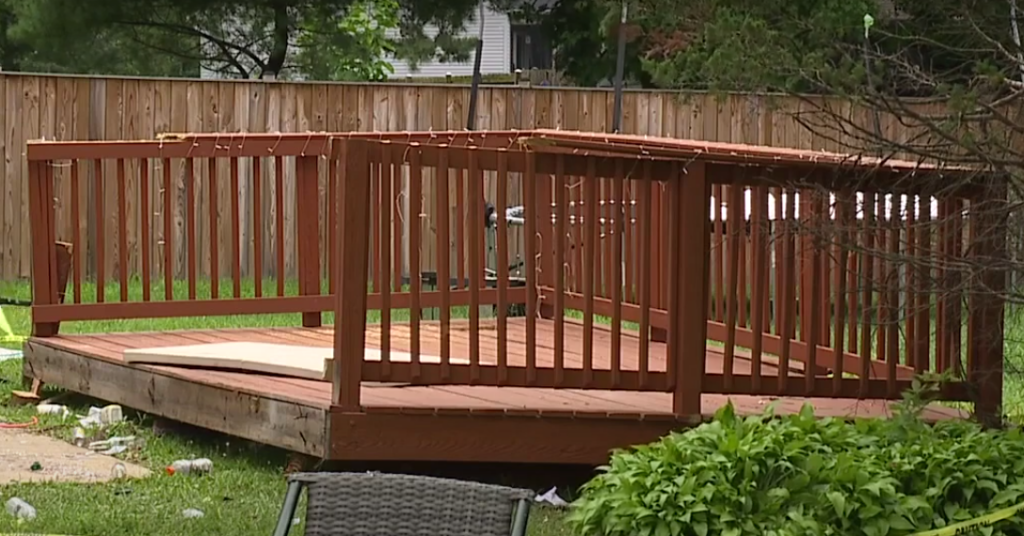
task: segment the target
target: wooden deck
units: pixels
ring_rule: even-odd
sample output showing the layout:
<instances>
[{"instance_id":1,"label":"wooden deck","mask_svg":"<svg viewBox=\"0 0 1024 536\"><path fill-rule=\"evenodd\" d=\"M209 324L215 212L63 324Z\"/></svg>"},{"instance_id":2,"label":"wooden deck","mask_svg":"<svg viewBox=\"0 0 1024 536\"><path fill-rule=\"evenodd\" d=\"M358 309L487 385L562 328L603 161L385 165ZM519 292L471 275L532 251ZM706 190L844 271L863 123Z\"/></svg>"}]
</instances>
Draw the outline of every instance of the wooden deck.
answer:
<instances>
[{"instance_id":1,"label":"wooden deck","mask_svg":"<svg viewBox=\"0 0 1024 536\"><path fill-rule=\"evenodd\" d=\"M164 417L294 451L328 459L575 463L595 464L606 460L608 449L654 440L668 431L693 424L673 418L671 393L469 386L418 385L363 382L361 398L365 413L342 413L331 410L331 383L245 373L160 366L127 366L123 361L124 349L234 341L258 341L331 347L333 338L331 327L319 328L271 328L56 336L30 339L25 348L25 375L91 396ZM889 413L887 401L789 398L775 401L778 413L797 412L806 401L812 403L820 416L852 417L880 416ZM731 396L741 413L760 413L773 397ZM452 359L468 354L468 337L459 336L463 331L456 323L452 331ZM492 332L481 330L482 363L494 362L496 343ZM406 351L409 338L406 325L393 325L391 331L392 350ZM729 400L727 396L706 394L702 398L702 412L706 418ZM664 344L651 343L651 370L664 370ZM636 369L634 339L623 343L623 369ZM926 417L933 420L963 416L957 410L936 406L928 410ZM722 358L719 349L707 348L707 372L721 371ZM437 354L436 341L427 335L431 325L421 326L423 354ZM566 367L579 367L579 346L567 343ZM522 319L509 320L509 341L521 340ZM378 347L381 339L378 326L368 327L367 346ZM538 367L550 362L552 348L538 348ZM524 355L510 343L509 366L519 364ZM761 370L766 377L777 374L776 366L768 362ZM554 329L545 321L539 321L538 333ZM595 369L607 365L606 360L595 354ZM596 348L607 333L595 333ZM567 331L583 330L578 325L567 323ZM742 371L744 360L736 361L737 371Z\"/></svg>"}]
</instances>

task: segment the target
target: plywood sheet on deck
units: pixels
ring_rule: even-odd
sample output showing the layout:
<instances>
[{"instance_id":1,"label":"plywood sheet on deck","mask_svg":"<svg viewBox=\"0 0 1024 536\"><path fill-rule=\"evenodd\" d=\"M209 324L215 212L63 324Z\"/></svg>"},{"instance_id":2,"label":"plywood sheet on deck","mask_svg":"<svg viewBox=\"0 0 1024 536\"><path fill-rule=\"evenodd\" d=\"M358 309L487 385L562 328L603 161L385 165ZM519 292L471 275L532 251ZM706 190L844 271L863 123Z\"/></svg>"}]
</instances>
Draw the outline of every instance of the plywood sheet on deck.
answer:
<instances>
[{"instance_id":1,"label":"plywood sheet on deck","mask_svg":"<svg viewBox=\"0 0 1024 536\"><path fill-rule=\"evenodd\" d=\"M330 377L332 349L320 347L276 344L259 342L226 342L180 346L132 349L124 349L124 361L130 364L150 364L235 370L271 374L323 381Z\"/></svg>"},{"instance_id":2,"label":"plywood sheet on deck","mask_svg":"<svg viewBox=\"0 0 1024 536\"><path fill-rule=\"evenodd\" d=\"M277 375L322 381L327 381L331 378L333 349L328 347L282 344L246 341L227 342L131 349L125 349L123 353L125 362L129 364L145 364L220 369ZM393 362L411 362L412 356L407 352L389 351L389 359ZM375 348L366 348L364 358L368 361L381 361L383 352ZM440 356L420 355L420 361L424 363L441 363ZM469 360L453 358L449 361L456 364L469 364Z\"/></svg>"}]
</instances>

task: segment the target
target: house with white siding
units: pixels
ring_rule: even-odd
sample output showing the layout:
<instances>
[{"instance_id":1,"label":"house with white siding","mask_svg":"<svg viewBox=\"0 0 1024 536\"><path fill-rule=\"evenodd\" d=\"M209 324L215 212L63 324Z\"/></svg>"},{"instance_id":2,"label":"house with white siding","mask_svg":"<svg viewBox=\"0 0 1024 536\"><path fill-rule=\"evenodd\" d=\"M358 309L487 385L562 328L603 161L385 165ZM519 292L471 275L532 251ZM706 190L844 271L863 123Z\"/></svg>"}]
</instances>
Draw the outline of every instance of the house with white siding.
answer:
<instances>
[{"instance_id":1,"label":"house with white siding","mask_svg":"<svg viewBox=\"0 0 1024 536\"><path fill-rule=\"evenodd\" d=\"M509 14L495 11L485 6L481 24L479 10L465 25L461 37L477 38L483 24L483 46L481 64L481 74L508 74L517 69L550 69L552 56L550 48L537 25L516 23ZM392 58L390 62L395 69L390 78L439 78L450 74L455 77L467 77L473 75L474 59L472 52L466 62L445 62L435 61L419 63L415 72L406 61ZM437 33L437 28L429 24L423 29L427 36L433 38ZM535 0L534 5L547 4L542 0ZM394 30L396 38L398 30Z\"/></svg>"}]
</instances>

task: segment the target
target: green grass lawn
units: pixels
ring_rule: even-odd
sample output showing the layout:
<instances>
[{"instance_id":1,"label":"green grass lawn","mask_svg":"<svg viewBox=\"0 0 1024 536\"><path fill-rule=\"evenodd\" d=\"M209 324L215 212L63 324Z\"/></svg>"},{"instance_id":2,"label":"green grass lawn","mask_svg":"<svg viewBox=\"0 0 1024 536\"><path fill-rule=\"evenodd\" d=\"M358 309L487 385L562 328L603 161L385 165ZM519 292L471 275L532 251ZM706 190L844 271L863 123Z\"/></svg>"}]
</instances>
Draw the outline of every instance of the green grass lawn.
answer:
<instances>
[{"instance_id":1,"label":"green grass lawn","mask_svg":"<svg viewBox=\"0 0 1024 536\"><path fill-rule=\"evenodd\" d=\"M15 495L27 501L39 511L38 519L18 526L5 512L0 511L0 535L13 530L23 533L80 536L156 536L271 535L287 485L282 474L287 454L282 451L213 433L153 434L151 417L131 413L116 434L140 436L146 444L141 451L127 458L154 471L154 475L145 479L105 484L19 484L0 488L2 502ZM62 328L63 333L241 327L299 326L299 314L254 316L66 323ZM35 414L34 408L9 406L10 391L21 387L21 361L0 362L0 421L25 422ZM558 510L535 508L531 516L530 532L531 536L559 536L569 534ZM166 476L162 469L175 459L205 457L214 460L214 473L207 477ZM54 417L43 416L38 431L66 439L71 438L72 426ZM31 327L27 308L5 307L4 311L16 333L26 335ZM0 283L0 297L28 299L30 295L27 284ZM72 397L64 402L83 414L92 401ZM200 509L206 515L198 519L184 519L182 510L190 508ZM106 290L111 301L117 301L118 287L110 284ZM134 286L129 294L138 300L142 291ZM185 296L186 288L178 284L175 295ZM294 285L289 285L289 294L295 295ZM293 529L293 534L301 534L301 526ZM264 288L274 289L272 282Z\"/></svg>"}]
</instances>

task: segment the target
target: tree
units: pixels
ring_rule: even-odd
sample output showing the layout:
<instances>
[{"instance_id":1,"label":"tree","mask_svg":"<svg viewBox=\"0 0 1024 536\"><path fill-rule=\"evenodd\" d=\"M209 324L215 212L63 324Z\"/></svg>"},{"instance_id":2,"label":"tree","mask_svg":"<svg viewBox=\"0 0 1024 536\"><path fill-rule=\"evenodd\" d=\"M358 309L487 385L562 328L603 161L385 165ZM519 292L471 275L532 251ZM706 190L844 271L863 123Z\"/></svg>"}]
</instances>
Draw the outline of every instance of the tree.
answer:
<instances>
[{"instance_id":1,"label":"tree","mask_svg":"<svg viewBox=\"0 0 1024 536\"><path fill-rule=\"evenodd\" d=\"M99 50L134 49L141 54L175 62L184 62L235 77L252 78L303 75L303 67L335 79L380 77L381 57L391 52L414 63L434 59L442 61L466 59L476 40L459 36L467 19L475 12L476 0L429 2L414 0L111 0L100 3L88 3L75 0L0 0L12 15L6 35L41 58L58 58L69 64L62 52L91 50L82 43L97 45ZM441 30L429 38L422 29L430 23ZM113 70L119 74L133 70L125 65L115 65ZM389 39L384 33L397 28L402 33Z\"/></svg>"}]
</instances>

